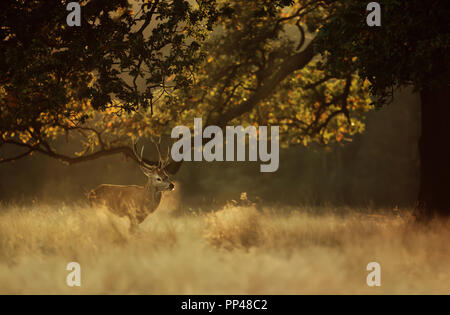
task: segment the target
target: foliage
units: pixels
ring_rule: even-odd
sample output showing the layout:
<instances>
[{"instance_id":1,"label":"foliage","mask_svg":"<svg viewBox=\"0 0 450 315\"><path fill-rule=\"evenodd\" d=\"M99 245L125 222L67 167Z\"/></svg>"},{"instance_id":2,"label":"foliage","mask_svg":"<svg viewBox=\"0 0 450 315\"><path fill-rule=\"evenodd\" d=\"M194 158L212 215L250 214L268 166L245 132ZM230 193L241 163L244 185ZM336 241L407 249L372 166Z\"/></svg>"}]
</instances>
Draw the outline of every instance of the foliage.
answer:
<instances>
[{"instance_id":1,"label":"foliage","mask_svg":"<svg viewBox=\"0 0 450 315\"><path fill-rule=\"evenodd\" d=\"M188 85L191 79L186 70L191 70L202 56L199 51L200 43L204 39L218 15L214 10L214 0L197 1L195 6L184 0L162 1L151 1L102 0L81 2L82 27L67 27L66 22L66 1L55 1L51 5L46 1L2 1L0 5L0 42L0 133L4 142L27 146L29 152L38 151L52 156L54 152L48 141L61 130L66 131L88 128L83 124L93 116L87 109L104 109L114 107L120 113L151 107L156 94L161 90L173 89Z\"/></svg>"},{"instance_id":2,"label":"foliage","mask_svg":"<svg viewBox=\"0 0 450 315\"><path fill-rule=\"evenodd\" d=\"M395 87L409 85L413 85L418 91L427 86L430 87L442 81L442 76L448 69L448 59L450 39L450 24L448 18L448 2L443 0L431 0L427 1L415 0L406 1L396 0L380 0L382 27L368 27L365 21L367 13L366 8L367 3L363 1L343 0L337 5L335 14L322 28L317 40L317 46L320 51L326 50L327 64L327 70L334 75L338 75L351 69L358 72L361 77L370 81L372 94L378 96L378 106L382 105L389 101ZM358 57L352 60L352 56Z\"/></svg>"},{"instance_id":3,"label":"foliage","mask_svg":"<svg viewBox=\"0 0 450 315\"><path fill-rule=\"evenodd\" d=\"M111 1L101 9L88 2L92 14L83 22L88 29L60 29L62 18L61 13L47 23L54 33L31 34L33 45L25 50L27 62L10 59L2 65L1 130L4 142L25 147L27 152L1 161L11 161L37 151L71 164L111 154L122 153L131 156L130 138L168 134L171 128L179 123L191 125L194 117L203 117L206 125L248 124L279 125L283 145L302 143L306 145L312 141L323 143L350 140L350 136L364 129L363 116L371 108L368 94L369 82L362 82L352 69L331 75L326 71L320 51L314 50L317 33L339 7L334 1L283 0L271 1L199 1L200 7L190 6L186 1L140 2L142 13L132 13L124 1ZM62 154L51 146L51 141L64 134L67 139L83 139L84 147L76 157ZM167 18L155 26L151 23L152 32L140 32L135 26L144 20L141 29L153 15L149 12L156 6L157 11ZM20 46L12 41L15 37L4 32L3 38L12 37L1 44L6 46L5 54L16 58ZM33 54L38 48L46 52L38 58ZM16 62L20 67L11 71ZM39 97L45 98L40 104Z\"/></svg>"},{"instance_id":4,"label":"foliage","mask_svg":"<svg viewBox=\"0 0 450 315\"><path fill-rule=\"evenodd\" d=\"M219 24L215 33L203 48L208 56L197 74L197 80L193 88L180 91L172 101L183 109L182 118L185 124L190 124L195 116L202 115L207 124L223 126L228 123L250 125L280 125L281 139L285 145L299 143L340 141L364 129L363 116L370 109L367 82L363 84L356 75L349 72L334 76L327 75L323 68L323 59L310 53L317 32L332 10L311 1L297 1L287 8L273 1L234 1L229 8L234 14L220 17Z\"/></svg>"}]
</instances>

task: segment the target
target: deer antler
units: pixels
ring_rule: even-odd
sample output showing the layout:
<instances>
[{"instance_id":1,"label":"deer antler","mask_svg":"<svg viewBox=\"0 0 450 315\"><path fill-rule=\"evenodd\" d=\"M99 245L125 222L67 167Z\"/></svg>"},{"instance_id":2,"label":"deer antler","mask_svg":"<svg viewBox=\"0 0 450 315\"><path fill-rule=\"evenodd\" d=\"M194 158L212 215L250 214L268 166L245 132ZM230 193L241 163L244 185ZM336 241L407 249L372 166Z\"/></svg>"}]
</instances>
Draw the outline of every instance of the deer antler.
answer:
<instances>
[{"instance_id":1,"label":"deer antler","mask_svg":"<svg viewBox=\"0 0 450 315\"><path fill-rule=\"evenodd\" d=\"M167 149L167 153L164 163L164 168L169 164L170 160L170 147L169 145Z\"/></svg>"},{"instance_id":2,"label":"deer antler","mask_svg":"<svg viewBox=\"0 0 450 315\"><path fill-rule=\"evenodd\" d=\"M163 158L161 151L160 142L161 144L161 138L158 138L158 141L154 141L154 138L152 138L152 142L154 143L157 150L158 156L158 161L155 166L145 162L143 156L144 146L142 146L140 155L138 155L137 151L137 143L134 141L132 142L133 146L132 145L132 150L136 159L140 165L148 169L153 169L156 167L160 168L158 169L163 169L169 164L170 160L170 145L168 148L166 157Z\"/></svg>"},{"instance_id":3,"label":"deer antler","mask_svg":"<svg viewBox=\"0 0 450 315\"><path fill-rule=\"evenodd\" d=\"M161 164L162 158L161 154L160 147L161 138L158 138L158 141L155 141L153 137L151 139L153 143L154 143L158 153L158 167L161 168Z\"/></svg>"},{"instance_id":4,"label":"deer antler","mask_svg":"<svg viewBox=\"0 0 450 315\"><path fill-rule=\"evenodd\" d=\"M145 162L143 159L144 145L143 147L142 145L140 157L137 153L137 145L135 141L133 139L132 145L133 143L132 150L133 152L135 157L139 164L139 165L148 169L153 169L156 167L153 165L151 165Z\"/></svg>"},{"instance_id":5,"label":"deer antler","mask_svg":"<svg viewBox=\"0 0 450 315\"><path fill-rule=\"evenodd\" d=\"M169 163L170 157L170 147L168 147L168 153L166 157L164 159L161 152L161 148L160 146L161 142L161 138L159 137L158 136L158 141L154 141L152 137L152 142L154 143L158 153L158 166L160 169L164 169Z\"/></svg>"}]
</instances>

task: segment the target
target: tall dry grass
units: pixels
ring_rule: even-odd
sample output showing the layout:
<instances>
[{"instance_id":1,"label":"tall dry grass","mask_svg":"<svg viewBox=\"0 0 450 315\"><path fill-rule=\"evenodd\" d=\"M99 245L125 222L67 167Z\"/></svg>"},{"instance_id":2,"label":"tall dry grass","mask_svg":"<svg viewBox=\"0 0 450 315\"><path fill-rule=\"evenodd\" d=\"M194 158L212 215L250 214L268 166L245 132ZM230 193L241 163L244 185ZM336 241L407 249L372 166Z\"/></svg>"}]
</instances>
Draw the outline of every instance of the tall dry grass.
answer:
<instances>
[{"instance_id":1,"label":"tall dry grass","mask_svg":"<svg viewBox=\"0 0 450 315\"><path fill-rule=\"evenodd\" d=\"M266 209L262 212L251 206L227 206L218 212L201 215L173 216L164 205L144 222L136 234L129 234L127 219L117 218L103 209L93 209L83 206L60 206L37 205L31 208L8 207L0 210L0 293L7 294L70 294L137 293L160 294L308 294L313 293L336 294L375 294L450 293L450 227L448 222L435 222L426 228L410 224L407 212L397 216L392 214L368 215L346 210L344 215L332 208L320 215L310 214L317 209L298 208L280 212L284 209ZM72 261L80 262L82 287L66 286L66 264ZM366 266L371 260L381 264L381 287L367 287L366 282Z\"/></svg>"}]
</instances>

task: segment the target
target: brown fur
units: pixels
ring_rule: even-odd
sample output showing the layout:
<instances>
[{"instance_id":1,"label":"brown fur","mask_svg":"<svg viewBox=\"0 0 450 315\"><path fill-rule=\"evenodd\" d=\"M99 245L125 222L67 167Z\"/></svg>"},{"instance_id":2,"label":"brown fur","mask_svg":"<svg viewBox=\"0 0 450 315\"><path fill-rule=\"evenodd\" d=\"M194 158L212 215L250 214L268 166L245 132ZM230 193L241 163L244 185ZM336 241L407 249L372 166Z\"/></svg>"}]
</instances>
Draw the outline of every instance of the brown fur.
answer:
<instances>
[{"instance_id":1,"label":"brown fur","mask_svg":"<svg viewBox=\"0 0 450 315\"><path fill-rule=\"evenodd\" d=\"M146 172L148 180L145 186L131 185L117 185L103 184L92 190L88 194L88 198L90 202L91 206L105 206L113 213L121 217L125 216L129 218L131 223L131 229L133 230L146 219L148 215L154 212L158 207L161 201L162 195L162 191L173 189L173 185L166 174L162 171Z\"/></svg>"}]
</instances>

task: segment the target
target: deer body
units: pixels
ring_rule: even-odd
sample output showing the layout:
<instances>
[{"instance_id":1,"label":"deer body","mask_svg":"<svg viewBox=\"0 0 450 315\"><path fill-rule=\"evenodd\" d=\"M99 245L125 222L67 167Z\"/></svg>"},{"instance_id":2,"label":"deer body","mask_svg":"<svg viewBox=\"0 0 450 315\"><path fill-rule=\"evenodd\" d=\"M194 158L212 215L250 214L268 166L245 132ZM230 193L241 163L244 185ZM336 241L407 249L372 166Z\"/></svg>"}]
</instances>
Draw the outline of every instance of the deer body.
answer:
<instances>
[{"instance_id":1,"label":"deer body","mask_svg":"<svg viewBox=\"0 0 450 315\"><path fill-rule=\"evenodd\" d=\"M125 216L129 218L131 224L130 228L133 230L146 219L148 215L154 212L160 204L163 192L173 190L174 186L166 172L167 160L161 163L161 158L157 166L146 164L142 159L142 151L141 158L135 154L143 172L147 177L147 182L145 186L131 185L117 185L103 184L90 191L88 196L91 206L99 205L103 205L114 214L121 217ZM135 153L135 146L133 151Z\"/></svg>"},{"instance_id":2,"label":"deer body","mask_svg":"<svg viewBox=\"0 0 450 315\"><path fill-rule=\"evenodd\" d=\"M104 205L113 213L121 217L126 216L130 218L130 221L137 221L138 224L143 222L147 216L155 211L159 205L162 197L162 192L158 191L153 187L149 185L144 186L132 185L116 185L102 184L90 192L88 198L92 205Z\"/></svg>"}]
</instances>

